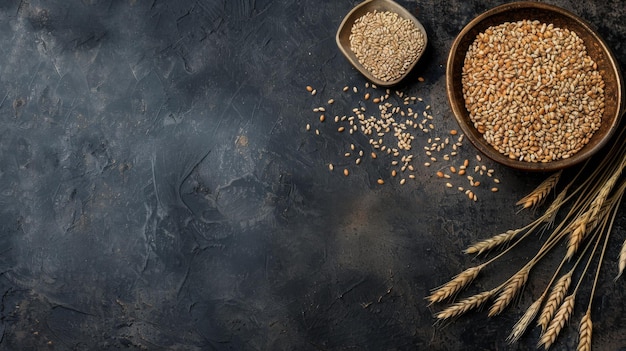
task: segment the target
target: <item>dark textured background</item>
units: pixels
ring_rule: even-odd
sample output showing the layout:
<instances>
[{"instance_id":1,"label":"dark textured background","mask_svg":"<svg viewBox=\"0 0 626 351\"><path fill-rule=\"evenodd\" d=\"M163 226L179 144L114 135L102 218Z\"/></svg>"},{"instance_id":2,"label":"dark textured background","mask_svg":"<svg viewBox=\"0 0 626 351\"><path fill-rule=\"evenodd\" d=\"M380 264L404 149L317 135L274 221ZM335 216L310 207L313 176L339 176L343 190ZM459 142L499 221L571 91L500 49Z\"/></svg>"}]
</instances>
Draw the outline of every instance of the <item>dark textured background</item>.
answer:
<instances>
[{"instance_id":1,"label":"dark textured background","mask_svg":"<svg viewBox=\"0 0 626 351\"><path fill-rule=\"evenodd\" d=\"M485 312L471 313L446 326L434 326L432 315L439 307L427 308L424 298L429 290L476 262L460 252L470 242L528 223L534 214L517 211L513 203L539 183L545 175L521 173L484 161L502 181L500 192L493 194L483 187L477 204L444 187L431 168L417 167L418 180L400 186L394 181L378 187L375 179L390 172L388 159L368 160L346 177L327 171L327 162L348 163L341 156L351 142L370 150L364 137L335 134L331 124L320 125L311 109L334 96L337 110L358 105L361 94L340 94L344 85L363 87L365 81L338 52L333 37L342 19L357 1L228 0L190 1L0 1L0 294L0 348L4 350L136 350L534 350L539 331L533 330L515 346L506 346L506 334L549 279L550 265L537 269L516 306L489 320ZM427 53L401 90L431 103L438 135L456 127L445 98L444 68L447 52L454 37L469 20L503 1L400 1L425 25L430 39ZM625 279L613 283L619 246L626 237L626 215L621 209L593 308L594 346L600 351L626 348ZM624 68L626 61L626 11L622 0L586 1L550 0L581 16L602 34ZM491 287L531 255L530 248L517 251L476 282L481 289ZM556 349L575 349L576 330L590 291L586 289ZM416 165L422 165L426 135L415 140ZM476 152L465 142L460 158L472 158ZM304 130L306 122L321 130L320 137ZM319 89L314 98L304 90L307 84Z\"/></svg>"}]
</instances>

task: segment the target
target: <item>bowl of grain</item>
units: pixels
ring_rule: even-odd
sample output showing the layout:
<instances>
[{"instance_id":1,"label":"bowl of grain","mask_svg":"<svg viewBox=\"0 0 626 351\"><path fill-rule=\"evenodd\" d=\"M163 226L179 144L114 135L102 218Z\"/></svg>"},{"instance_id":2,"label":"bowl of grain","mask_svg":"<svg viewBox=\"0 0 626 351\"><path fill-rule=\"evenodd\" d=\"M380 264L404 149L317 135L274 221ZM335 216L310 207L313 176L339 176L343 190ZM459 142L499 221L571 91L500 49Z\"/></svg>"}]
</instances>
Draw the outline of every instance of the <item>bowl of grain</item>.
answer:
<instances>
[{"instance_id":1,"label":"bowl of grain","mask_svg":"<svg viewBox=\"0 0 626 351\"><path fill-rule=\"evenodd\" d=\"M622 77L615 58L601 37L584 21L575 15L559 7L537 2L515 2L496 7L478 16L463 28L452 44L447 63L446 82L448 98L455 117L466 136L478 150L493 160L510 167L526 171L552 171L569 167L589 158L607 143L618 127L624 98Z\"/></svg>"},{"instance_id":2,"label":"bowl of grain","mask_svg":"<svg viewBox=\"0 0 626 351\"><path fill-rule=\"evenodd\" d=\"M395 85L404 79L414 67L423 54L427 44L427 36L424 27L408 10L391 0L367 0L352 9L344 18L336 34L336 40L338 47L351 64L370 81L378 86L387 87Z\"/></svg>"}]
</instances>

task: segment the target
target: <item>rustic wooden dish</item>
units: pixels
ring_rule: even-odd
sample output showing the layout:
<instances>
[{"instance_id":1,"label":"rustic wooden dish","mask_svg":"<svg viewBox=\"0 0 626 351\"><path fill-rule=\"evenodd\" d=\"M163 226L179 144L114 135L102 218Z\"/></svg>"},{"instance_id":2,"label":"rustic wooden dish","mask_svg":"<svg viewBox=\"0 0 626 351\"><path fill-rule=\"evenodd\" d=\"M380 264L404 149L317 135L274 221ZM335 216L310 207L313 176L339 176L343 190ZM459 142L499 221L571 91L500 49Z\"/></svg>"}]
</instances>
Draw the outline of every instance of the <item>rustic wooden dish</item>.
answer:
<instances>
[{"instance_id":1,"label":"rustic wooden dish","mask_svg":"<svg viewBox=\"0 0 626 351\"><path fill-rule=\"evenodd\" d=\"M406 77L414 67L421 57L427 46L427 35L423 26L410 12L400 5L391 0L367 0L352 9L344 18L338 29L336 36L336 42L339 48L344 55L353 66L370 81L378 86L385 87L396 85ZM396 13L402 18L412 21L416 26L424 35L424 46L418 56L402 76L397 79L390 81L384 81L377 78L370 73L358 60L355 54L350 48L350 36L352 27L355 21L367 13L376 11L381 12L387 11Z\"/></svg>"},{"instance_id":2,"label":"rustic wooden dish","mask_svg":"<svg viewBox=\"0 0 626 351\"><path fill-rule=\"evenodd\" d=\"M622 77L615 58L606 44L600 37L585 21L573 14L556 6L535 2L515 2L496 7L478 16L465 26L454 41L450 50L447 65L446 80L448 99L455 117L466 136L477 149L492 160L513 168L526 171L540 171L547 172L567 168L589 158L606 144L619 126L619 121L624 97ZM588 144L569 158L543 163L534 163L509 159L491 146L474 127L469 117L463 96L461 76L466 53L478 34L490 27L507 22L519 21L524 19L552 23L555 27L566 28L576 33L585 43L588 54L596 63L605 83L605 108L600 129L596 131Z\"/></svg>"}]
</instances>

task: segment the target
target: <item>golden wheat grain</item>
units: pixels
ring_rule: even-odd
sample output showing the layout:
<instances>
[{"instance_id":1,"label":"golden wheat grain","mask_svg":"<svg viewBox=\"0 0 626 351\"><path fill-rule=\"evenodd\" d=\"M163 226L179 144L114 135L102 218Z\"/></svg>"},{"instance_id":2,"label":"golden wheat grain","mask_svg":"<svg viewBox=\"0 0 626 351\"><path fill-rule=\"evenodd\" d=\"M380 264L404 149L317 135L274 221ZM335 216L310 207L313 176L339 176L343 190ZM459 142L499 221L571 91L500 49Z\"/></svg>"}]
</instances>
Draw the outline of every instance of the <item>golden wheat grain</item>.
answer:
<instances>
[{"instance_id":1,"label":"golden wheat grain","mask_svg":"<svg viewBox=\"0 0 626 351\"><path fill-rule=\"evenodd\" d=\"M618 262L618 274L615 279L615 280L619 279L623 272L626 267L626 239L623 244L619 255Z\"/></svg>"},{"instance_id":2,"label":"golden wheat grain","mask_svg":"<svg viewBox=\"0 0 626 351\"><path fill-rule=\"evenodd\" d=\"M497 290L493 289L495 290L485 291L480 293L469 297L457 302L456 302L445 309L437 313L435 317L440 320L444 320L459 316L473 309L477 308L481 306L494 295Z\"/></svg>"},{"instance_id":3,"label":"golden wheat grain","mask_svg":"<svg viewBox=\"0 0 626 351\"><path fill-rule=\"evenodd\" d=\"M511 332L507 338L507 343L512 344L518 341L520 337L524 334L530 324L534 319L538 312L544 299L545 295L543 295L533 303L529 307L524 314L518 321L514 326Z\"/></svg>"},{"instance_id":4,"label":"golden wheat grain","mask_svg":"<svg viewBox=\"0 0 626 351\"><path fill-rule=\"evenodd\" d=\"M518 201L515 205L522 205L523 208L528 208L538 206L544 201L546 197L555 186L558 182L562 173L562 169L550 176L545 180L530 193Z\"/></svg>"},{"instance_id":5,"label":"golden wheat grain","mask_svg":"<svg viewBox=\"0 0 626 351\"><path fill-rule=\"evenodd\" d=\"M466 249L463 252L467 254L477 254L479 255L496 247L503 244L508 242L514 238L522 229L517 229L515 230L508 230L507 232L496 235L492 237L479 242L475 243L471 245Z\"/></svg>"},{"instance_id":6,"label":"golden wheat grain","mask_svg":"<svg viewBox=\"0 0 626 351\"><path fill-rule=\"evenodd\" d=\"M502 289L499 295L490 309L488 316L491 317L496 315L502 312L510 303L523 287L527 281L530 273L530 266L526 266L521 269L514 275L511 278Z\"/></svg>"},{"instance_id":7,"label":"golden wheat grain","mask_svg":"<svg viewBox=\"0 0 626 351\"><path fill-rule=\"evenodd\" d=\"M481 270L485 265L481 263L481 265L469 268L462 272L456 276L451 280L445 284L431 292L431 295L426 298L430 303L428 304L431 305L434 303L440 302L457 293L474 280Z\"/></svg>"},{"instance_id":8,"label":"golden wheat grain","mask_svg":"<svg viewBox=\"0 0 626 351\"><path fill-rule=\"evenodd\" d=\"M547 330L542 335L538 344L538 347L544 346L547 351L554 342L558 336L564 326L568 321L573 311L575 299L575 294L571 294L565 298L563 304L559 308L556 313L554 317L548 326Z\"/></svg>"},{"instance_id":9,"label":"golden wheat grain","mask_svg":"<svg viewBox=\"0 0 626 351\"><path fill-rule=\"evenodd\" d=\"M586 313L581 320L579 328L579 342L577 347L577 351L591 351L592 329L592 322L590 312L588 309Z\"/></svg>"},{"instance_id":10,"label":"golden wheat grain","mask_svg":"<svg viewBox=\"0 0 626 351\"><path fill-rule=\"evenodd\" d=\"M571 283L571 280L573 271L569 271L558 280L553 287L549 295L545 305L540 315L537 323L542 329L542 333L545 333L548 326L553 317L556 310L561 304L565 295L567 292Z\"/></svg>"}]
</instances>

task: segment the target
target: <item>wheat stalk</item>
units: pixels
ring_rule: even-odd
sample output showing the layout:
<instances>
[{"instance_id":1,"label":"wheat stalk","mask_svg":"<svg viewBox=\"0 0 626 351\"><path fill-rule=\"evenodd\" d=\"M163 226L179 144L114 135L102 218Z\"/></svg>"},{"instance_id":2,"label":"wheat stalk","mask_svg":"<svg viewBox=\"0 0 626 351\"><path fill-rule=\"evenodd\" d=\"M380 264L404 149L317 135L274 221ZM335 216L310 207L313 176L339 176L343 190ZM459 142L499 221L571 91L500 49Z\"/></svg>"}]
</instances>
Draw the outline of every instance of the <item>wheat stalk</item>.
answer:
<instances>
[{"instance_id":1,"label":"wheat stalk","mask_svg":"<svg viewBox=\"0 0 626 351\"><path fill-rule=\"evenodd\" d=\"M504 233L499 234L487 239L473 244L463 251L464 253L469 254L473 254L475 253L479 255L496 247L503 244L508 242L517 236L518 233L522 231L522 228L514 230L509 230Z\"/></svg>"},{"instance_id":2,"label":"wheat stalk","mask_svg":"<svg viewBox=\"0 0 626 351\"><path fill-rule=\"evenodd\" d=\"M534 319L539 311L545 295L540 296L533 304L531 304L524 314L517 322L513 327L511 332L507 338L507 342L510 344L517 342L522 335L524 334L528 327Z\"/></svg>"},{"instance_id":3,"label":"wheat stalk","mask_svg":"<svg viewBox=\"0 0 626 351\"><path fill-rule=\"evenodd\" d=\"M562 302L564 297L568 290L571 283L572 273L573 275L573 270L570 270L557 281L551 291L549 295L545 305L540 315L537 323L542 329L542 333L545 333L552 318L558 306L560 306Z\"/></svg>"},{"instance_id":4,"label":"wheat stalk","mask_svg":"<svg viewBox=\"0 0 626 351\"><path fill-rule=\"evenodd\" d=\"M437 313L435 317L440 320L444 320L459 316L473 309L477 308L481 306L494 295L497 290L495 289L489 291L485 291L456 302L445 309Z\"/></svg>"},{"instance_id":5,"label":"wheat stalk","mask_svg":"<svg viewBox=\"0 0 626 351\"><path fill-rule=\"evenodd\" d=\"M461 290L473 281L477 276L485 265L486 264L482 264L477 266L469 268L462 272L456 276L451 280L445 284L431 292L431 294L426 298L429 302L429 306L435 303L440 302L452 296Z\"/></svg>"},{"instance_id":6,"label":"wheat stalk","mask_svg":"<svg viewBox=\"0 0 626 351\"><path fill-rule=\"evenodd\" d=\"M550 192L557 184L562 174L562 169L550 176L545 180L530 193L518 201L515 205L520 205L524 208L527 208L539 206L545 199Z\"/></svg>"},{"instance_id":7,"label":"wheat stalk","mask_svg":"<svg viewBox=\"0 0 626 351\"><path fill-rule=\"evenodd\" d=\"M616 282L619 279L623 272L626 267L626 239L623 244L619 255L618 262L618 274L615 279Z\"/></svg>"},{"instance_id":8,"label":"wheat stalk","mask_svg":"<svg viewBox=\"0 0 626 351\"><path fill-rule=\"evenodd\" d=\"M538 344L538 347L544 346L547 351L554 342L563 328L570 318L573 311L575 300L575 292L565 298L563 302L560 306L556 312L555 316L549 324L547 329L542 335Z\"/></svg>"},{"instance_id":9,"label":"wheat stalk","mask_svg":"<svg viewBox=\"0 0 626 351\"><path fill-rule=\"evenodd\" d=\"M592 327L592 321L591 319L590 310L587 311L581 320L579 328L579 342L577 347L577 351L591 351Z\"/></svg>"},{"instance_id":10,"label":"wheat stalk","mask_svg":"<svg viewBox=\"0 0 626 351\"><path fill-rule=\"evenodd\" d=\"M491 317L496 315L502 312L510 303L523 287L527 281L529 276L531 267L528 265L521 269L514 275L511 278L503 287L499 295L490 309L488 316Z\"/></svg>"}]
</instances>

